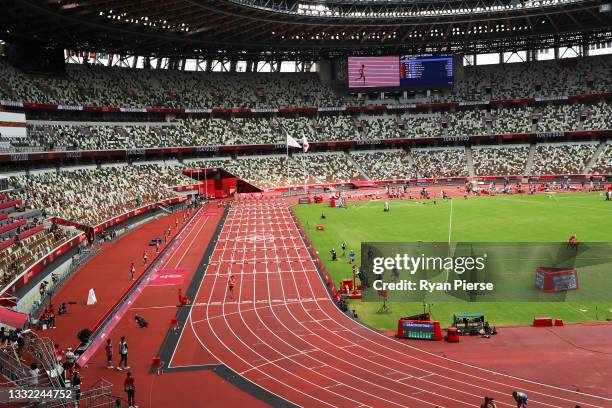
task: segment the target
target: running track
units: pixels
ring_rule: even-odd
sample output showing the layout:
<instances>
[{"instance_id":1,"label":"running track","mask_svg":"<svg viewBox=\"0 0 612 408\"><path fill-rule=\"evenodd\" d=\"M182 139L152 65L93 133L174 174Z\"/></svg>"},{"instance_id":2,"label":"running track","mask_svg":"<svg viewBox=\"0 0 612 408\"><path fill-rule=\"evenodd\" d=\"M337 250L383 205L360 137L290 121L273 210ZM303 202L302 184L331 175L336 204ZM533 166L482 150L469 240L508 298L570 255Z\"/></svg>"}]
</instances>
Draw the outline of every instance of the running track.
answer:
<instances>
[{"instance_id":1,"label":"running track","mask_svg":"<svg viewBox=\"0 0 612 408\"><path fill-rule=\"evenodd\" d=\"M420 350L366 328L342 313L331 300L302 238L287 201L276 198L234 202L223 226L182 332L172 354L169 367L201 366L223 364L253 383L284 399L288 405L351 407L460 407L479 406L484 395L495 397L498 407L516 407L510 395L514 389L529 393L530 407L612 407L612 400L516 378L471 366ZM232 297L229 293L227 283L229 274L235 274L238 284Z\"/></svg>"}]
</instances>

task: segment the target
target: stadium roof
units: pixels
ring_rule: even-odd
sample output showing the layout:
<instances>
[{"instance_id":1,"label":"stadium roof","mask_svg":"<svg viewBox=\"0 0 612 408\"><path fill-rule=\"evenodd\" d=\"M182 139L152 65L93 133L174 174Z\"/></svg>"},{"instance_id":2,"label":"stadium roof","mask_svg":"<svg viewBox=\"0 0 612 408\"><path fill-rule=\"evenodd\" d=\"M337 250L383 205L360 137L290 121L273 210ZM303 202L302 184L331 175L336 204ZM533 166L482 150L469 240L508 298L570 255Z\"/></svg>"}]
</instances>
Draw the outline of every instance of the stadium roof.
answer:
<instances>
[{"instance_id":1,"label":"stadium roof","mask_svg":"<svg viewBox=\"0 0 612 408\"><path fill-rule=\"evenodd\" d=\"M212 57L221 55L244 59L267 52L270 58L313 57L351 53L376 53L439 50L470 53L513 51L609 41L612 24L612 14L605 9L608 0L359 0L106 0L3 0L0 16L1 36L6 39L38 39L50 44L77 50L103 51L143 55Z\"/></svg>"}]
</instances>

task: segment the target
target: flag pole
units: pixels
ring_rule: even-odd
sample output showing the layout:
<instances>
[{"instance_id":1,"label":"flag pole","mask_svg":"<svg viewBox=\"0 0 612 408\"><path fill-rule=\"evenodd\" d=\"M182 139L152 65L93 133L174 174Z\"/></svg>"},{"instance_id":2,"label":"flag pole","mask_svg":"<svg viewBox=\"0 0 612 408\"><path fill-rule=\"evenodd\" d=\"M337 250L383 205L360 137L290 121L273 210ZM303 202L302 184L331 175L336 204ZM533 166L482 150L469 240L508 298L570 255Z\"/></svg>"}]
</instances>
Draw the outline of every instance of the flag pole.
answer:
<instances>
[{"instance_id":1,"label":"flag pole","mask_svg":"<svg viewBox=\"0 0 612 408\"><path fill-rule=\"evenodd\" d=\"M286 139L286 147L287 169L287 180L289 180L290 173L289 170L289 146L299 148L300 144L291 136L290 136L288 131L283 127L284 128L282 128L285 133ZM298 186L293 186L296 187Z\"/></svg>"},{"instance_id":2,"label":"flag pole","mask_svg":"<svg viewBox=\"0 0 612 408\"><path fill-rule=\"evenodd\" d=\"M304 185L303 189L305 193L306 191L306 187L307 181L306 177L307 171L306 173L305 155L308 149L308 144L305 135L303 135L302 140L302 149L303 153L302 157L303 177L303 181Z\"/></svg>"},{"instance_id":3,"label":"flag pole","mask_svg":"<svg viewBox=\"0 0 612 408\"><path fill-rule=\"evenodd\" d=\"M288 186L289 184L289 156L288 151L289 153L289 145L287 137L286 140L286 182Z\"/></svg>"},{"instance_id":4,"label":"flag pole","mask_svg":"<svg viewBox=\"0 0 612 408\"><path fill-rule=\"evenodd\" d=\"M207 174L206 168L204 169L205 179L205 190L206 200L210 199L209 198L208 195L208 191Z\"/></svg>"}]
</instances>

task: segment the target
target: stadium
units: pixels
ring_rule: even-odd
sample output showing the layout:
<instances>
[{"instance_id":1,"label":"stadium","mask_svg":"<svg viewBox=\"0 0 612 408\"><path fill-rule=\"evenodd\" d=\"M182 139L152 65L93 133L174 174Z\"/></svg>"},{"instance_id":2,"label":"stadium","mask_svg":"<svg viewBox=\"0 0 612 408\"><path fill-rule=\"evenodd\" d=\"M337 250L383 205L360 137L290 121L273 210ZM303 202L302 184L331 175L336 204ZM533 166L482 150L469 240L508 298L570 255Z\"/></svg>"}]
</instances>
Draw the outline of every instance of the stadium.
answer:
<instances>
[{"instance_id":1,"label":"stadium","mask_svg":"<svg viewBox=\"0 0 612 408\"><path fill-rule=\"evenodd\" d=\"M2 407L423 407L612 408L612 37L612 2L601 0L1 0L0 5L0 402Z\"/></svg>"}]
</instances>

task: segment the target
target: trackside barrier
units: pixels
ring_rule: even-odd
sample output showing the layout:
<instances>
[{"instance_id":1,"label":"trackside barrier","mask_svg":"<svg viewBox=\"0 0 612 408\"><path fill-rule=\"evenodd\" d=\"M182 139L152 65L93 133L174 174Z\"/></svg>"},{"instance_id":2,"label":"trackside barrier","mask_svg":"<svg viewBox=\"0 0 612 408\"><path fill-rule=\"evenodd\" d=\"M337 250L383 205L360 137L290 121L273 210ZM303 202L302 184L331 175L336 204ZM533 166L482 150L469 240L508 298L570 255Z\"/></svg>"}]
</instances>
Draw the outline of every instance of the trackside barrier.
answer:
<instances>
[{"instance_id":1,"label":"trackside barrier","mask_svg":"<svg viewBox=\"0 0 612 408\"><path fill-rule=\"evenodd\" d=\"M404 179L382 180L370 181L366 185L359 181L343 183L335 183L304 185L274 188L265 190L265 193L282 193L286 196L294 196L298 195L322 193L329 189L342 190L376 188L381 188L388 185L401 184L410 184L419 186L424 185L457 185L462 184L468 181L480 181L484 182L509 180L520 181L527 178L531 183L542 183L555 180L564 180L568 178L572 179L574 185L583 180L587 181L592 177L597 180L601 181L606 179L608 175L596 174L567 174L549 175L545 174L536 176L530 175L488 176L462 177L426 178L414 179ZM607 187L610 183L604 183Z\"/></svg>"},{"instance_id":2,"label":"trackside barrier","mask_svg":"<svg viewBox=\"0 0 612 408\"><path fill-rule=\"evenodd\" d=\"M533 319L533 327L552 327L553 325L553 319L549 317L537 317Z\"/></svg>"}]
</instances>

